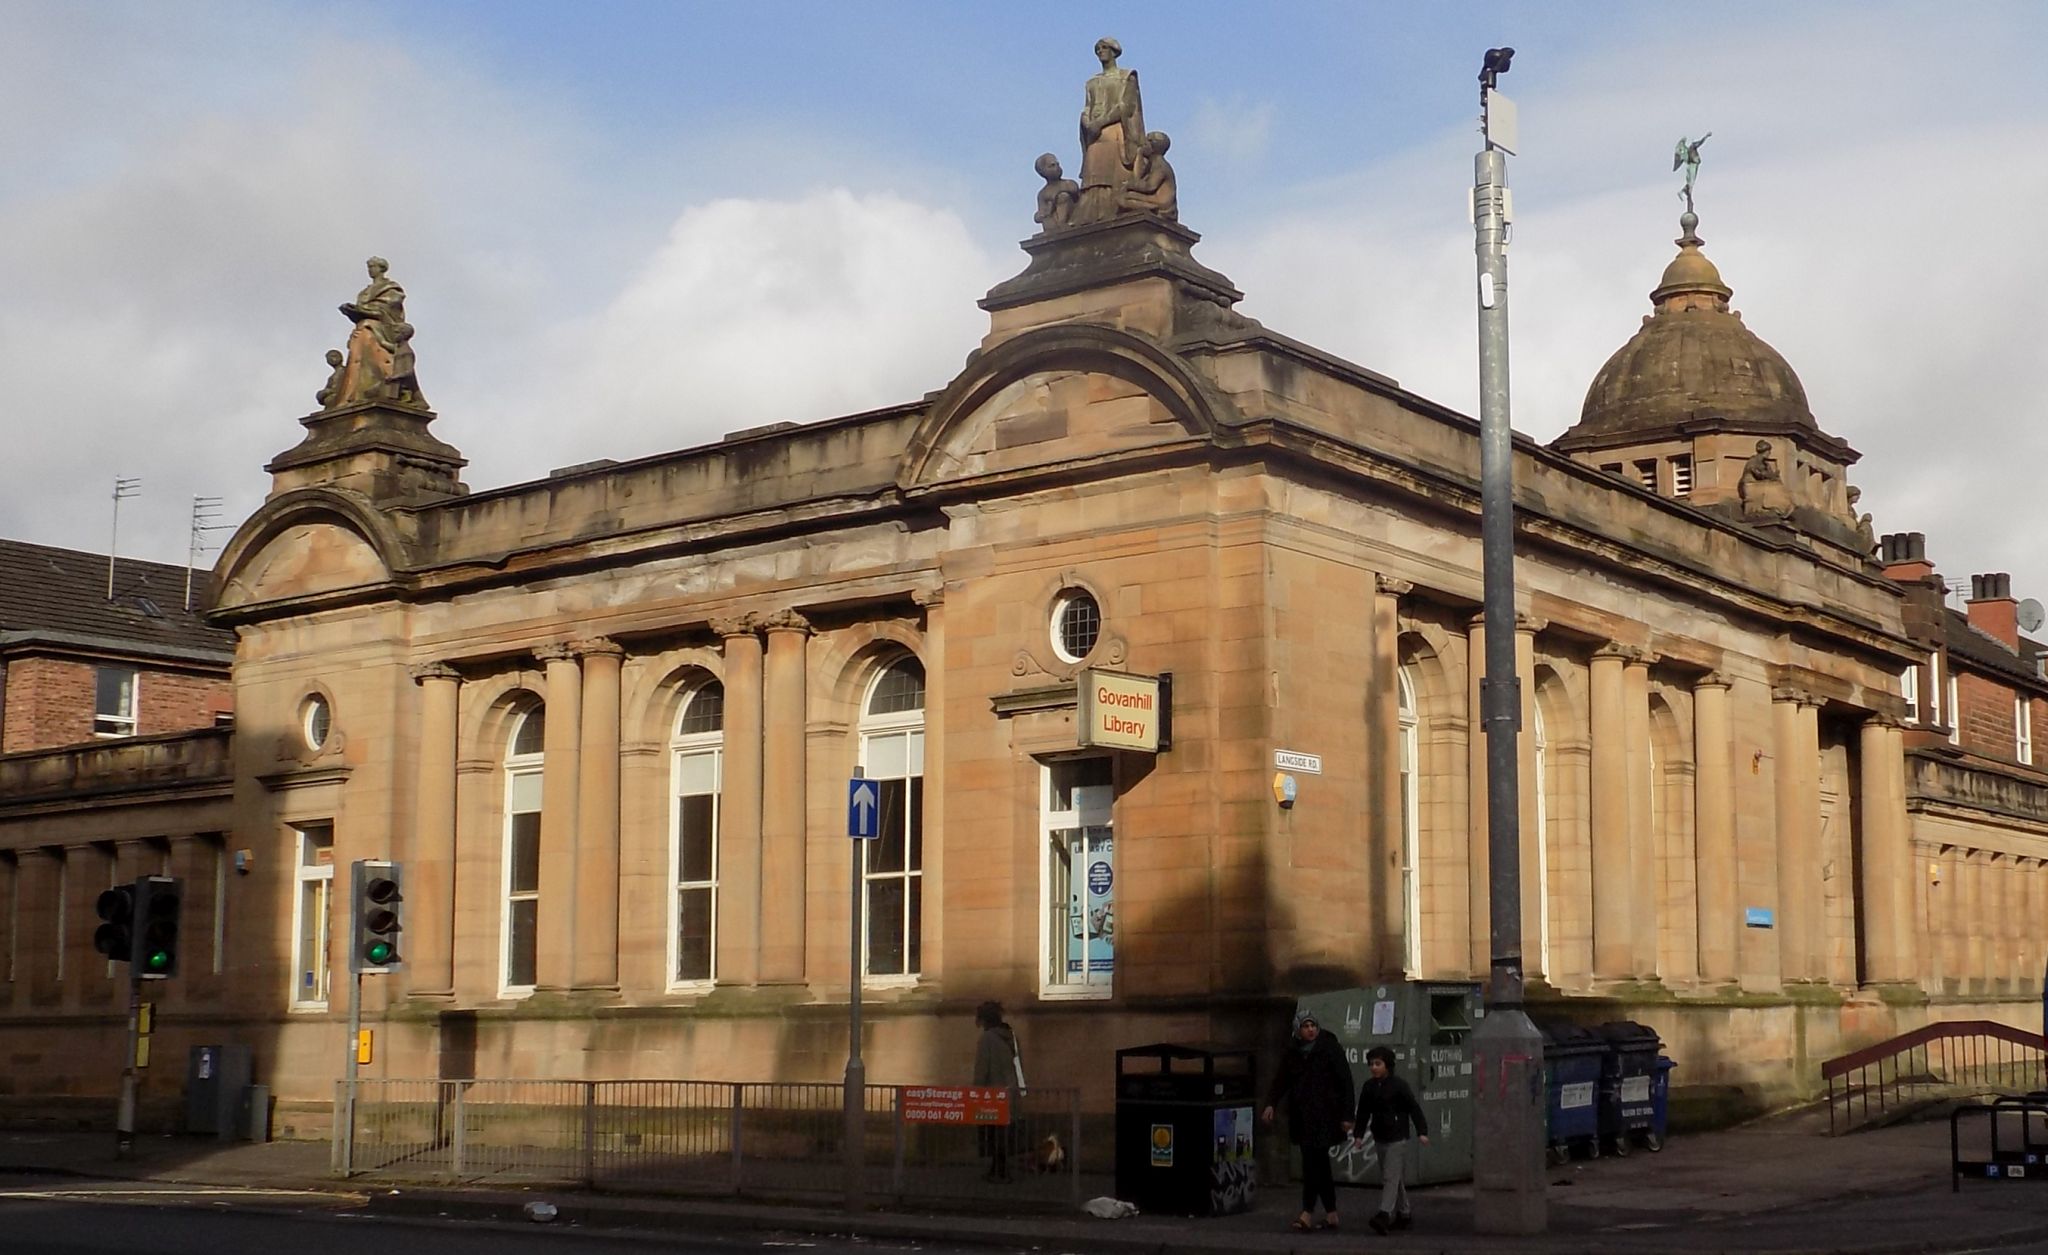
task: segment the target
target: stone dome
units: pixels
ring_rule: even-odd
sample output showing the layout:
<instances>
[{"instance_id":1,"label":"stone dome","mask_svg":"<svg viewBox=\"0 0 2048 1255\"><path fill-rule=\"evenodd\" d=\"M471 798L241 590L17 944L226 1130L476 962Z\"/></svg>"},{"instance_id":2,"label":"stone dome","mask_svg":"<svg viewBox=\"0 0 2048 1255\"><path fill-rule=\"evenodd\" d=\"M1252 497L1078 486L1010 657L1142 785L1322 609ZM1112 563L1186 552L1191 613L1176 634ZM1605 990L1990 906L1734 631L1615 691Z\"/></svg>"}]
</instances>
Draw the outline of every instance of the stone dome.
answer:
<instances>
[{"instance_id":1,"label":"stone dome","mask_svg":"<svg viewBox=\"0 0 2048 1255\"><path fill-rule=\"evenodd\" d=\"M1645 317L1641 329L1600 368L1587 392L1579 421L1556 442L1564 448L1612 444L1619 438L1670 430L1692 420L1719 419L1744 429L1818 430L1799 379L1783 357L1748 329L1728 305L1732 292L1700 248L1701 240L1689 231L1650 296L1656 311Z\"/></svg>"}]
</instances>

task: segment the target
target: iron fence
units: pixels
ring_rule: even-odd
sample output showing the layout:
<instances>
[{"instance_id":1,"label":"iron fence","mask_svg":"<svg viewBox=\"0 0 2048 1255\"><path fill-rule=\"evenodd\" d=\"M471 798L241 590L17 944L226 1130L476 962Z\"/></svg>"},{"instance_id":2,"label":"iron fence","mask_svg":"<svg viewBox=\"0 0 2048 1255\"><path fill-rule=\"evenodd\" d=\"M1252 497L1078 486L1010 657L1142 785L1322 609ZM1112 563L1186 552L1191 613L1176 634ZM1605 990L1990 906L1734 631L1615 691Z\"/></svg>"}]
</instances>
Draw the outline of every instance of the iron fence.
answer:
<instances>
[{"instance_id":1,"label":"iron fence","mask_svg":"<svg viewBox=\"0 0 2048 1255\"><path fill-rule=\"evenodd\" d=\"M1965 1093L2001 1092L2015 1094L2041 1089L2048 1076L2048 1057L2041 1034L1989 1021L1941 1021L1823 1063L1822 1076L1827 1085L1830 1133L1848 1131L1922 1101Z\"/></svg>"},{"instance_id":2,"label":"iron fence","mask_svg":"<svg viewBox=\"0 0 2048 1255\"><path fill-rule=\"evenodd\" d=\"M609 1081L419 1080L364 1079L337 1083L334 1164L338 1175L371 1179L475 1183L573 1183L596 1189L795 1197L846 1193L844 1085L829 1083L748 1083L672 1080ZM1024 1203L1076 1203L1080 1200L1081 1116L1077 1089L1034 1089L1014 1095L1007 1126L920 1120L923 1104L905 1099L923 1087L872 1085L865 1088L862 1129L863 1194L900 1199L1001 1199ZM991 1166L999 1149L1008 1169L1006 1179L992 1179Z\"/></svg>"}]
</instances>

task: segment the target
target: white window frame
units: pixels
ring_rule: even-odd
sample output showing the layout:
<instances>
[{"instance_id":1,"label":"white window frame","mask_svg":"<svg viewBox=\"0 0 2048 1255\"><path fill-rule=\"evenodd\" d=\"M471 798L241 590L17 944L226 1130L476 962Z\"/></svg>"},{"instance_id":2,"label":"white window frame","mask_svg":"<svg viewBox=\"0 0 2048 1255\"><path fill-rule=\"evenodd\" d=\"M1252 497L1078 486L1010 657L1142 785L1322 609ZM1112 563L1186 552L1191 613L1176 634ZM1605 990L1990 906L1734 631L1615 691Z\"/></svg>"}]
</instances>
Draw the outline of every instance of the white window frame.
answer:
<instances>
[{"instance_id":1,"label":"white window frame","mask_svg":"<svg viewBox=\"0 0 2048 1255\"><path fill-rule=\"evenodd\" d=\"M1679 498L1689 498L1694 485L1692 459L1690 454L1676 454L1666 459L1671 472L1672 496Z\"/></svg>"},{"instance_id":2,"label":"white window frame","mask_svg":"<svg viewBox=\"0 0 2048 1255\"><path fill-rule=\"evenodd\" d=\"M1098 981L1085 967L1079 983L1056 977L1055 962L1064 964L1075 871L1069 866L1068 893L1055 893L1054 833L1080 828L1107 830L1112 886L1120 877L1115 845L1114 813L1114 760L1100 754L1041 761L1039 774L1040 924L1040 998L1048 1000L1108 999L1114 994L1115 974L1113 970ZM1106 762L1112 771L1108 798L1097 808L1054 810L1054 774L1059 768L1090 759Z\"/></svg>"},{"instance_id":3,"label":"white window frame","mask_svg":"<svg viewBox=\"0 0 2048 1255\"><path fill-rule=\"evenodd\" d=\"M1659 488L1658 460L1654 458L1634 459L1631 465L1631 477L1642 487L1651 492L1657 492Z\"/></svg>"},{"instance_id":4,"label":"white window frame","mask_svg":"<svg viewBox=\"0 0 2048 1255\"><path fill-rule=\"evenodd\" d=\"M94 737L100 739L116 739L135 736L139 726L140 694L140 671L134 668L99 665L94 668L95 695L94 700ZM125 716L100 711L99 676L110 672L124 672L128 678L126 687L128 712ZM121 726L102 729L103 723Z\"/></svg>"},{"instance_id":5,"label":"white window frame","mask_svg":"<svg viewBox=\"0 0 2048 1255\"><path fill-rule=\"evenodd\" d=\"M916 806L923 807L921 783L924 777L925 709L922 704L914 711L875 714L867 713L884 678L905 662L922 663L908 654L879 669L862 698L859 731L859 763L864 779L901 779L905 781L905 824L911 823L912 780L920 781ZM923 860L914 868L909 867L909 843L906 831L906 869L876 873L869 869L870 852L880 841L853 841L854 856L862 860L862 902L861 963L864 987L915 986L922 978L922 944L915 965L906 953L904 973L879 973L872 972L873 889L876 882L897 879L904 881L905 919L905 947L907 951L911 881L919 882L919 933L921 939L924 907L922 902ZM902 776L883 777L873 769L875 743L894 737L904 738L906 771Z\"/></svg>"},{"instance_id":6,"label":"white window frame","mask_svg":"<svg viewBox=\"0 0 2048 1255\"><path fill-rule=\"evenodd\" d=\"M1944 725L1943 710L1945 694L1941 663L1941 655L1939 651L1931 651L1928 656L1928 665L1931 682L1929 687L1931 708L1928 721L1931 726L1940 727Z\"/></svg>"},{"instance_id":7,"label":"white window frame","mask_svg":"<svg viewBox=\"0 0 2048 1255\"><path fill-rule=\"evenodd\" d=\"M2015 695L2015 716L2016 756L2019 762L2029 765L2034 763L2031 721L2031 700L2025 693Z\"/></svg>"},{"instance_id":8,"label":"white window frame","mask_svg":"<svg viewBox=\"0 0 2048 1255\"><path fill-rule=\"evenodd\" d=\"M1905 719L1911 722L1920 723L1919 687L1921 676L1921 668L1917 663L1906 668L1901 679L1901 691L1906 703Z\"/></svg>"},{"instance_id":9,"label":"white window frame","mask_svg":"<svg viewBox=\"0 0 2048 1255\"><path fill-rule=\"evenodd\" d=\"M708 683L695 688L681 706L671 744L671 774L669 818L669 892L667 939L667 987L670 992L704 991L716 983L718 967L720 842L722 822L723 753L724 728L714 731L684 734L680 729L697 697L713 685ZM710 878L684 882L680 844L684 765L686 760L705 757L710 759L711 839ZM680 958L680 929L683 892L709 890L711 904L709 965L703 977L682 978L678 973Z\"/></svg>"},{"instance_id":10,"label":"white window frame","mask_svg":"<svg viewBox=\"0 0 2048 1255\"><path fill-rule=\"evenodd\" d=\"M1419 724L1415 687L1408 667L1397 669L1397 688L1402 837L1401 864L1405 974L1411 978L1420 978L1423 966L1419 808Z\"/></svg>"},{"instance_id":11,"label":"white window frame","mask_svg":"<svg viewBox=\"0 0 2048 1255\"><path fill-rule=\"evenodd\" d=\"M293 824L294 869L292 919L292 960L288 975L287 1004L292 1012L323 1012L329 1009L333 977L333 930L334 826L331 820L309 820ZM318 997L302 997L301 975L306 970L304 909L310 887L319 904ZM318 834L325 834L330 857L325 865L309 865Z\"/></svg>"},{"instance_id":12,"label":"white window frame","mask_svg":"<svg viewBox=\"0 0 2048 1255\"><path fill-rule=\"evenodd\" d=\"M535 983L514 984L511 980L513 905L518 902L535 902L535 981L538 977L539 925L539 892L538 876L533 890L515 892L513 888L513 823L515 814L542 814L545 805L544 778L545 750L528 753L515 752L518 740L528 720L539 711L544 719L548 717L544 706L536 705L521 712L513 724L505 761L504 821L502 827L500 893L500 942L497 974L501 997L521 997L531 994L536 987ZM514 797L520 781L532 778L540 795L533 810L513 811Z\"/></svg>"},{"instance_id":13,"label":"white window frame","mask_svg":"<svg viewBox=\"0 0 2048 1255\"><path fill-rule=\"evenodd\" d=\"M1951 667L1946 679L1949 721L1948 739L1951 744L1960 745L1961 741L1960 710L1958 678Z\"/></svg>"}]
</instances>

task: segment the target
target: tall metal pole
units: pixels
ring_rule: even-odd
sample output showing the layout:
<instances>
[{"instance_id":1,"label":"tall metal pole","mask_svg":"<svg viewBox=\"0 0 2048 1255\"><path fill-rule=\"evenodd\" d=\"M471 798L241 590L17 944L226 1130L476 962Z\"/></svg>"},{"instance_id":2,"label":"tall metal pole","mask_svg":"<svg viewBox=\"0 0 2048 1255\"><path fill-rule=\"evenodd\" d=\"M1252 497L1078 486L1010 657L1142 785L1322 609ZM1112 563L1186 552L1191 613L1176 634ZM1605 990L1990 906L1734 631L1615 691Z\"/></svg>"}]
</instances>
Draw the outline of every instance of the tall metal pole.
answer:
<instances>
[{"instance_id":1,"label":"tall metal pole","mask_svg":"<svg viewBox=\"0 0 2048 1255\"><path fill-rule=\"evenodd\" d=\"M861 1054L862 966L862 866L865 842L857 838L850 841L849 958L850 1007L848 1053L844 1084L843 1168L845 1176L845 1207L852 1212L864 1207L864 1123L865 1069Z\"/></svg>"},{"instance_id":2,"label":"tall metal pole","mask_svg":"<svg viewBox=\"0 0 2048 1255\"><path fill-rule=\"evenodd\" d=\"M1548 1225L1542 1155L1545 1098L1542 1040L1523 1009L1518 746L1521 698L1516 669L1512 447L1509 399L1506 151L1515 148L1512 106L1492 89L1497 75L1506 71L1513 49L1489 50L1480 78L1484 144L1475 159L1474 215L1476 238L1481 430L1480 444L1481 518L1485 668L1481 686L1481 711L1486 740L1490 969L1486 1014L1472 1040L1475 1075L1475 1229L1484 1234L1542 1233Z\"/></svg>"},{"instance_id":3,"label":"tall metal pole","mask_svg":"<svg viewBox=\"0 0 2048 1255\"><path fill-rule=\"evenodd\" d=\"M117 1102L115 1159L126 1160L132 1155L139 1095L140 1074L138 1069L141 1013L141 981L135 977L131 962L127 1023L127 1051Z\"/></svg>"}]
</instances>

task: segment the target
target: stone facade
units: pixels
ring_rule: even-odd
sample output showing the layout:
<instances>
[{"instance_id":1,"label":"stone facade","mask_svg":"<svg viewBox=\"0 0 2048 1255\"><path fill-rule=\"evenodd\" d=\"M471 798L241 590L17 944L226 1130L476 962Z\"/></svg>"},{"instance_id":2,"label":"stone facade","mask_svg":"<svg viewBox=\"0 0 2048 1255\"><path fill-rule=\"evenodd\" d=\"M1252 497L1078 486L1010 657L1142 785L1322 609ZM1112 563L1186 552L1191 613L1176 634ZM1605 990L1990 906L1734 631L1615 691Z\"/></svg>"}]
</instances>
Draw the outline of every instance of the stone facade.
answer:
<instances>
[{"instance_id":1,"label":"stone facade","mask_svg":"<svg viewBox=\"0 0 2048 1255\"><path fill-rule=\"evenodd\" d=\"M960 374L921 402L471 493L425 412L365 403L307 417L307 440L272 464L273 493L223 552L215 623L237 631L232 756L176 821L171 857L203 858L208 823L250 854L229 887L231 955L217 982L162 989L172 1031L249 1041L280 1098L309 1109L325 1101L343 1050L340 932L348 862L390 856L406 864L405 969L365 988L379 1076L835 1078L844 1056L851 881L863 886L868 1077L880 1083L959 1079L971 1058L973 1005L1002 998L1041 1076L1107 1111L1113 1048L1173 1038L1269 1045L1296 994L1408 977L1469 978L1486 970L1487 841L1475 667L1487 631L1513 631L1521 683L1523 948L1541 1014L1647 1020L1669 1041L1683 1088L1728 1113L1810 1092L1820 1059L1941 1015L2031 1016L2041 949L2003 906L2040 894L2048 780L2029 765L1938 754L1900 677L1928 657L1908 587L1860 551L1827 484L1799 485L1797 510L1760 519L1743 510L1744 428L1682 432L1706 500L1601 469L1664 457L1670 431L1627 428L1626 388L1605 389L1600 431L1556 449L1517 441L1518 612L1512 625L1480 620L1476 422L1235 314L1236 289L1192 258L1193 231L1142 212L1029 240L1027 271L989 293L990 331ZM22 1084L85 1086L57 1053L109 1005L82 926L62 925L63 979L43 952L16 983L0 1032L43 1049ZM23 937L51 937L81 856L100 885L136 852L36 820L1 832ZM1172 745L1159 754L1091 751L1077 736L1077 679L1087 667L1172 677ZM1853 450L1777 412L1743 418L1838 487ZM841 783L859 773L882 790L882 841L850 844ZM1277 750L1320 760L1280 804ZM327 736L306 735L312 702L332 713Z\"/></svg>"}]
</instances>

